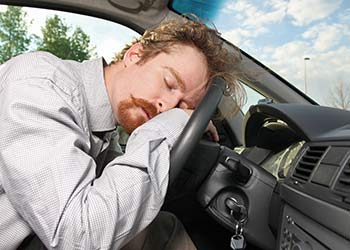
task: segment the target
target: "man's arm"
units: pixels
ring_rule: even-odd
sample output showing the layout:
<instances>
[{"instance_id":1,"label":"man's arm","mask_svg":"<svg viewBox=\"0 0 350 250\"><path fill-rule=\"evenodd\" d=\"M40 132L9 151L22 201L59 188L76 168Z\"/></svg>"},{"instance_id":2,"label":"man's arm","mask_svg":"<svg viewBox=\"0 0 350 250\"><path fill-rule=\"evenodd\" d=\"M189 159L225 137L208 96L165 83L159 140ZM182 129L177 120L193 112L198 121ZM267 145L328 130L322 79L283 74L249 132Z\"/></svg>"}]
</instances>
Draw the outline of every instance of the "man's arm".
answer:
<instances>
[{"instance_id":1,"label":"man's arm","mask_svg":"<svg viewBox=\"0 0 350 250\"><path fill-rule=\"evenodd\" d=\"M187 121L188 117L182 110L172 110L156 117L136 130L130 137L125 155L117 158L108 164L100 178L95 179L95 162L88 153L90 148L89 136L82 121L78 119L80 110L74 110L66 100L57 94L58 90L46 83L28 84L23 81L5 87L0 94L0 152L1 178L6 194L16 210L24 219L49 249L88 249L97 248L104 249L115 248L123 245L151 222L158 212L163 202L168 183L169 151Z\"/></svg>"}]
</instances>

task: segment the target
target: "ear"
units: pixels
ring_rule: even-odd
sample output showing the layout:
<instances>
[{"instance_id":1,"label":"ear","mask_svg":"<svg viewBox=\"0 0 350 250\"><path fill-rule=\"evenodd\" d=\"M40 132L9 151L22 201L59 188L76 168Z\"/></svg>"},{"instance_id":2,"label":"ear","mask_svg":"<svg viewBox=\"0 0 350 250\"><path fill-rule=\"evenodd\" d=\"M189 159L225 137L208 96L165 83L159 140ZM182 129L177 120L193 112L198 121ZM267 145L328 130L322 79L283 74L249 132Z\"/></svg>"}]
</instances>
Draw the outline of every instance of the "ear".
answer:
<instances>
[{"instance_id":1,"label":"ear","mask_svg":"<svg viewBox=\"0 0 350 250\"><path fill-rule=\"evenodd\" d=\"M127 67L129 65L137 63L140 59L142 54L142 49L143 49L141 44L139 43L135 43L128 49L124 55L123 62L125 67Z\"/></svg>"}]
</instances>

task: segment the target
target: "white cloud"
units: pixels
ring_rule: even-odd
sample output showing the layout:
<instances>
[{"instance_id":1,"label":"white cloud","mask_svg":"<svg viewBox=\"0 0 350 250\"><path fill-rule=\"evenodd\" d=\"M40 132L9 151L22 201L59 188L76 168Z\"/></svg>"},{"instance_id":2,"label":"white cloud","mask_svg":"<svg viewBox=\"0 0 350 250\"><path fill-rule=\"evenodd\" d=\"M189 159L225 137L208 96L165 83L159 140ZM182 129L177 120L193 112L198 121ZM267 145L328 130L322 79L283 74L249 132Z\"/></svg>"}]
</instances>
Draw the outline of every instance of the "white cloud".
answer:
<instances>
[{"instance_id":1,"label":"white cloud","mask_svg":"<svg viewBox=\"0 0 350 250\"><path fill-rule=\"evenodd\" d=\"M335 84L342 80L345 84L350 85L349 77L350 67L348 58L350 58L350 48L346 47L340 47L340 48L333 50L320 54L315 54L313 58L311 58L310 63L309 75L308 80L310 87L310 91L315 95L319 96L321 103L325 104L329 104L328 99L331 88L333 88Z\"/></svg>"},{"instance_id":2,"label":"white cloud","mask_svg":"<svg viewBox=\"0 0 350 250\"><path fill-rule=\"evenodd\" d=\"M231 42L237 46L241 46L241 45L246 37L250 37L250 32L246 30L239 28L235 29L234 29L227 32L222 33L222 37Z\"/></svg>"},{"instance_id":3,"label":"white cloud","mask_svg":"<svg viewBox=\"0 0 350 250\"><path fill-rule=\"evenodd\" d=\"M237 10L235 8L236 3L232 1L233 2L228 2L221 10L222 12L228 14L226 13L231 13Z\"/></svg>"},{"instance_id":4,"label":"white cloud","mask_svg":"<svg viewBox=\"0 0 350 250\"><path fill-rule=\"evenodd\" d=\"M299 26L309 24L314 21L325 19L333 13L341 5L341 0L327 1L329 0L273 0L260 4L254 4L248 0L239 0L230 4L230 10L240 13L235 15L236 20L240 21L239 27L223 33L223 37L250 53L269 67L304 92L305 78L305 66L306 66L308 89L308 94L321 104L327 104L327 95L331 86L341 79L350 79L350 65L348 61L350 57L350 47L340 47L344 40L349 25L348 12L340 17L348 22L329 24L331 20L327 19L310 28L299 35L300 41L292 41L276 47L268 47L258 50L255 46L254 40L258 39L264 34L268 32L268 25L278 23L283 21L287 15L292 19L292 23ZM311 60L305 62L304 57L309 57Z\"/></svg>"},{"instance_id":5,"label":"white cloud","mask_svg":"<svg viewBox=\"0 0 350 250\"><path fill-rule=\"evenodd\" d=\"M279 47L275 48L273 53L271 54L271 58L275 59L276 60L282 60L287 63L289 63L291 59L295 59L290 55L300 55L307 54L311 51L308 47L308 43L307 42L299 41L294 41L285 44Z\"/></svg>"},{"instance_id":6,"label":"white cloud","mask_svg":"<svg viewBox=\"0 0 350 250\"><path fill-rule=\"evenodd\" d=\"M290 42L278 47L272 47L264 48L262 51L261 57L264 58L264 63L269 67L280 75L285 78L300 89L303 90L302 82L300 82L300 79L303 79L304 57L309 56L311 51L309 47L308 43L301 41L295 42Z\"/></svg>"},{"instance_id":7,"label":"white cloud","mask_svg":"<svg viewBox=\"0 0 350 250\"><path fill-rule=\"evenodd\" d=\"M281 22L286 14L287 2L284 0L273 0L265 4L265 9L270 9L265 11L260 8L252 3L248 0L237 0L239 1L231 2L225 8L227 13L234 13L234 19L239 22L239 28L235 28L230 30L223 33L222 36L229 41L240 47L249 47L252 43L251 39L270 31L266 28L269 24Z\"/></svg>"},{"instance_id":8,"label":"white cloud","mask_svg":"<svg viewBox=\"0 0 350 250\"><path fill-rule=\"evenodd\" d=\"M239 47L246 48L244 49L252 48L253 44L253 43L250 38L255 38L262 34L266 32L266 29L263 27L257 27L254 31L247 29L238 28L222 33L222 37Z\"/></svg>"},{"instance_id":9,"label":"white cloud","mask_svg":"<svg viewBox=\"0 0 350 250\"><path fill-rule=\"evenodd\" d=\"M265 2L265 4L268 6L270 6L275 9L286 9L288 4L288 0L270 0Z\"/></svg>"},{"instance_id":10,"label":"white cloud","mask_svg":"<svg viewBox=\"0 0 350 250\"><path fill-rule=\"evenodd\" d=\"M346 26L342 24L335 23L330 25L325 23L321 23L312 27L303 33L302 36L304 39L308 39L312 40L314 49L320 51L325 51L331 48L332 47L337 46L345 33L346 29Z\"/></svg>"},{"instance_id":11,"label":"white cloud","mask_svg":"<svg viewBox=\"0 0 350 250\"><path fill-rule=\"evenodd\" d=\"M333 1L325 0L291 0L288 5L287 14L293 19L292 23L297 26L301 26L306 25L316 20L320 20L328 16L341 6L341 0L331 0Z\"/></svg>"},{"instance_id":12,"label":"white cloud","mask_svg":"<svg viewBox=\"0 0 350 250\"><path fill-rule=\"evenodd\" d=\"M287 5L285 1L281 0L275 0L271 1L268 5L270 10L264 11L262 10L254 4L247 0L239 0L226 6L227 12L232 13L233 11L238 14L238 19L242 21L241 25L246 28L260 28L270 23L274 23L282 21L285 15Z\"/></svg>"},{"instance_id":13,"label":"white cloud","mask_svg":"<svg viewBox=\"0 0 350 250\"><path fill-rule=\"evenodd\" d=\"M268 24L281 22L285 16L286 12L285 6L281 5L277 8L274 6L276 8L271 11L267 11L265 12L258 9L254 6L254 7L249 9L247 13L247 18L245 22L248 26L257 27L262 27Z\"/></svg>"},{"instance_id":14,"label":"white cloud","mask_svg":"<svg viewBox=\"0 0 350 250\"><path fill-rule=\"evenodd\" d=\"M235 21L239 21L239 26L229 31L223 33L223 37L240 47L290 82L302 91L304 91L305 86L305 67L306 65L308 92L309 95L321 104L327 104L327 98L331 88L335 83L341 79L345 82L350 85L350 65L349 61L350 55L350 47L344 45L349 43L350 39L346 40L350 35L350 9L342 10L336 19L337 24L331 14L341 6L341 0L336 0L332 1L326 0L271 0L263 3L255 4L249 0L240 0L236 1L232 1L227 10L234 14ZM290 17L289 23L300 26L309 24L315 21L315 25L306 30L301 34L292 35L299 40L287 42L281 45L274 47L273 46L257 49L255 40L267 37L260 36L268 32L269 25L278 23L283 21L288 21L285 17ZM308 61L303 60L306 57L310 57ZM283 23L287 26L287 22Z\"/></svg>"},{"instance_id":15,"label":"white cloud","mask_svg":"<svg viewBox=\"0 0 350 250\"><path fill-rule=\"evenodd\" d=\"M350 85L350 74L350 65L348 61L350 57L350 48L345 46L324 52L316 51L311 43L300 41L296 41L294 42L290 42L281 46L273 48L272 47L264 48L261 56L265 59L264 63L270 68L286 79L302 91L304 91L305 86L305 67L306 65L308 95L312 96L318 103L325 105L329 104L327 101L329 91L339 80L343 80L345 83ZM303 61L306 56L311 59L308 61Z\"/></svg>"},{"instance_id":16,"label":"white cloud","mask_svg":"<svg viewBox=\"0 0 350 250\"><path fill-rule=\"evenodd\" d=\"M341 13L339 13L338 17L340 22L346 23L350 25L350 8L346 8L348 9L344 9Z\"/></svg>"}]
</instances>

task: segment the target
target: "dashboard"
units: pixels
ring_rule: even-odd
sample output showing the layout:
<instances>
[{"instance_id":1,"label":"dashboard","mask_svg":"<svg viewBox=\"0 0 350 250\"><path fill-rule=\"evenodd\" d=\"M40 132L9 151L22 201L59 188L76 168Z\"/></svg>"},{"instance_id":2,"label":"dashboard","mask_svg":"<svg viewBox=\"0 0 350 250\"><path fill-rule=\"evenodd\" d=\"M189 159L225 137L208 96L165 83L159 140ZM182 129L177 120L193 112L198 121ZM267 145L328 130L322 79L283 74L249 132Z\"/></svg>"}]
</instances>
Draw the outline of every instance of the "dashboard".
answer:
<instances>
[{"instance_id":1,"label":"dashboard","mask_svg":"<svg viewBox=\"0 0 350 250\"><path fill-rule=\"evenodd\" d=\"M280 249L349 249L350 243L350 142L346 141L326 141L322 142L311 142L304 145L295 159L293 167L282 184L280 191L280 196L284 203L283 208L282 223L280 228L279 241Z\"/></svg>"},{"instance_id":2,"label":"dashboard","mask_svg":"<svg viewBox=\"0 0 350 250\"><path fill-rule=\"evenodd\" d=\"M199 190L199 201L209 214L228 229L234 228L234 221L227 206L227 199L233 199L246 208L248 217L245 227L245 235L249 242L264 249L289 249L298 250L323 249L346 250L350 249L350 112L332 108L311 105L291 104L259 104L250 108L244 120L244 149L238 153L226 147L221 147L216 166Z\"/></svg>"},{"instance_id":3,"label":"dashboard","mask_svg":"<svg viewBox=\"0 0 350 250\"><path fill-rule=\"evenodd\" d=\"M246 119L246 144L256 147L257 146L276 152L260 165L275 176L279 182L278 191L274 190L274 194L280 202L279 206L282 212L277 227L278 236L277 249L350 249L350 135L349 131L350 121L349 112L331 108L310 105L286 104L276 104L272 105L263 105L252 107ZM278 137L278 139L267 139L266 133L270 137Z\"/></svg>"}]
</instances>

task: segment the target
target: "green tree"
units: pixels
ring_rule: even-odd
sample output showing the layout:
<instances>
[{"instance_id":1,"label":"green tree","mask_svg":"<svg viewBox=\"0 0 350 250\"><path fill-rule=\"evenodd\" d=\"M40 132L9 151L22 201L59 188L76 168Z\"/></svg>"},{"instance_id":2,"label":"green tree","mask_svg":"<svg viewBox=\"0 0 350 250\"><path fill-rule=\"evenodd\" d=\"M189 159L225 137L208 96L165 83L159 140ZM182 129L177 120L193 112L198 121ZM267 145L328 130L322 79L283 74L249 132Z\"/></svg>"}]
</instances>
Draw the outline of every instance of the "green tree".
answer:
<instances>
[{"instance_id":1,"label":"green tree","mask_svg":"<svg viewBox=\"0 0 350 250\"><path fill-rule=\"evenodd\" d=\"M42 34L43 36L42 41L39 42L37 50L47 51L63 59L69 59L79 61L83 61L91 58L96 55L94 51L96 48L90 48L90 37L79 27L75 28L74 32L70 36L70 31L72 28L64 23L56 14L54 17L47 19L44 27L42 27Z\"/></svg>"},{"instance_id":2,"label":"green tree","mask_svg":"<svg viewBox=\"0 0 350 250\"><path fill-rule=\"evenodd\" d=\"M8 6L5 12L0 13L0 64L6 61L12 57L22 53L28 51L31 43L35 36L31 35L28 35L28 28L27 24L25 20L26 14L21 7Z\"/></svg>"}]
</instances>

